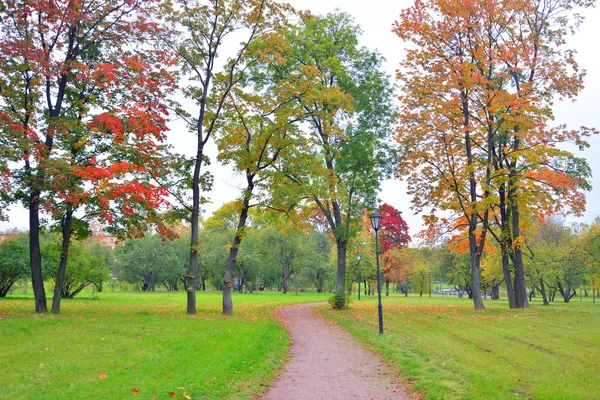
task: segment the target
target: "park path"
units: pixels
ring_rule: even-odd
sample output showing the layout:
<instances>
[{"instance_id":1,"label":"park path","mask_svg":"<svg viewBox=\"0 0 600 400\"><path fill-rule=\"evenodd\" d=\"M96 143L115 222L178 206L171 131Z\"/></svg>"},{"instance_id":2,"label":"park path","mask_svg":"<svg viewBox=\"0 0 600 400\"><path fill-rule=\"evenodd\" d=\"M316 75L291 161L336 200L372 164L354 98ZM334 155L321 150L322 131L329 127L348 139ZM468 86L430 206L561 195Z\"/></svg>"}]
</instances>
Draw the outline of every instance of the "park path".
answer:
<instances>
[{"instance_id":1,"label":"park path","mask_svg":"<svg viewBox=\"0 0 600 400\"><path fill-rule=\"evenodd\" d=\"M282 307L278 311L278 317L288 330L292 341L290 351L292 357L286 364L281 374L276 380L272 389L264 395L263 400L340 399L409 399L408 389L399 382L395 373L372 353L359 344L350 334L312 310L317 304L300 304Z\"/></svg>"}]
</instances>

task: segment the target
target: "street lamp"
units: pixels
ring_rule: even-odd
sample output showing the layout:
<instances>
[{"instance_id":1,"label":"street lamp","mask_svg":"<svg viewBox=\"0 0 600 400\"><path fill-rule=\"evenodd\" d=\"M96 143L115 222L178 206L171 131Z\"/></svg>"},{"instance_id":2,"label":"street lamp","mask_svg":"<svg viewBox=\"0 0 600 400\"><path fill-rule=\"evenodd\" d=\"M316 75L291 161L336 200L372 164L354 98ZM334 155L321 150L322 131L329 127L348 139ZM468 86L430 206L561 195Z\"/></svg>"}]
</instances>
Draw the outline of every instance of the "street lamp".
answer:
<instances>
[{"instance_id":1,"label":"street lamp","mask_svg":"<svg viewBox=\"0 0 600 400\"><path fill-rule=\"evenodd\" d=\"M360 272L360 265L361 255L359 252L357 255L357 260L358 260L357 264L358 274L358 299L360 302L360 296L361 292L360 285L361 281Z\"/></svg>"},{"instance_id":2,"label":"street lamp","mask_svg":"<svg viewBox=\"0 0 600 400\"><path fill-rule=\"evenodd\" d=\"M376 211L370 215L371 223L376 235L376 258L377 278L378 300L378 309L379 329L379 333L383 335L383 318L382 314L381 293L380 267L379 262L378 237L378 231L380 227L382 218L380 214Z\"/></svg>"},{"instance_id":3,"label":"street lamp","mask_svg":"<svg viewBox=\"0 0 600 400\"><path fill-rule=\"evenodd\" d=\"M429 296L431 299L431 268L428 268L428 288Z\"/></svg>"}]
</instances>

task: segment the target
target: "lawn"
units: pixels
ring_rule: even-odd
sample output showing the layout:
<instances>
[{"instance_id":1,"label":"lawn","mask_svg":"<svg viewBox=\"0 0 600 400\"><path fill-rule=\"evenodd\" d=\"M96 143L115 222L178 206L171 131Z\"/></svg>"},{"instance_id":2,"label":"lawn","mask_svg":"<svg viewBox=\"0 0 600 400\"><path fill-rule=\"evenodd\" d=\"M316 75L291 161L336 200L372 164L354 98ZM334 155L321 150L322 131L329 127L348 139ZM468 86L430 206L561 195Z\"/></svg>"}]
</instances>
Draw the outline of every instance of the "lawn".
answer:
<instances>
[{"instance_id":1,"label":"lawn","mask_svg":"<svg viewBox=\"0 0 600 400\"><path fill-rule=\"evenodd\" d=\"M279 305L300 302L325 301L329 295L264 293L234 295L234 316L225 317L220 314L221 294L217 292L198 293L198 315L185 316L185 295L181 293L112 293L108 292L64 301L61 315L34 315L32 297L15 296L0 300L0 354L4 365L0 374L0 399L90 399L95 398L140 399L202 398L253 399L268 387L280 369L289 345L289 336L271 313ZM512 398L563 399L594 399L600 396L600 336L597 331L600 318L600 304L574 299L567 305L557 302L547 308L534 301L530 310L509 310L504 302L486 301L487 310L475 312L469 299L411 296L407 298L394 295L383 299L385 334L377 334L377 309L374 295L352 303L349 310L333 311L325 306L319 310L354 334L394 366L411 384L414 389L430 399L505 399Z\"/></svg>"},{"instance_id":2,"label":"lawn","mask_svg":"<svg viewBox=\"0 0 600 400\"><path fill-rule=\"evenodd\" d=\"M61 315L35 315L32 297L10 297L0 300L0 353L3 366L0 375L0 399L133 399L210 398L250 399L265 390L279 371L289 346L289 336L271 314L274 308L284 303L326 301L328 295L263 293L234 295L234 316L225 317L220 314L221 292L199 293L197 316L185 316L185 293L112 293L108 292L64 301Z\"/></svg>"},{"instance_id":3,"label":"lawn","mask_svg":"<svg viewBox=\"0 0 600 400\"><path fill-rule=\"evenodd\" d=\"M324 307L320 309L324 315L334 320L372 348L397 369L412 385L413 389L423 393L427 399L505 399L524 398L547 399L600 399L600 336L598 329L600 318L600 304L593 305L590 299L573 299L570 304L556 302L546 307L535 301L529 310L509 310L505 302L486 301L486 310L478 312L472 309L471 300L452 297L383 297L384 335L378 335L376 301L373 297L352 302L349 310L333 311Z\"/></svg>"}]
</instances>

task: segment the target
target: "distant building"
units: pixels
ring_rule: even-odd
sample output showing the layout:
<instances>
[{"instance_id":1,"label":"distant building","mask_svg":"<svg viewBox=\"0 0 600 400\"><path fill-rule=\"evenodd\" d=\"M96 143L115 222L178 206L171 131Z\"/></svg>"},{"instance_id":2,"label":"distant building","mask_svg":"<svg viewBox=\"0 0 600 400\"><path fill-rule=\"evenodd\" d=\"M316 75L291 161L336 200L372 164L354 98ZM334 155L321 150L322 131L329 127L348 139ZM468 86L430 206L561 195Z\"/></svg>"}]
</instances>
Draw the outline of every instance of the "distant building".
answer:
<instances>
[{"instance_id":1,"label":"distant building","mask_svg":"<svg viewBox=\"0 0 600 400\"><path fill-rule=\"evenodd\" d=\"M1 243L9 239L13 238L21 233L23 233L22 232L15 230L7 232L1 233L0 234L0 243Z\"/></svg>"},{"instance_id":2,"label":"distant building","mask_svg":"<svg viewBox=\"0 0 600 400\"><path fill-rule=\"evenodd\" d=\"M115 248L113 247L123 244L118 240L119 239L115 236L110 235L102 233L100 234L94 234L92 238L98 241L104 246Z\"/></svg>"}]
</instances>

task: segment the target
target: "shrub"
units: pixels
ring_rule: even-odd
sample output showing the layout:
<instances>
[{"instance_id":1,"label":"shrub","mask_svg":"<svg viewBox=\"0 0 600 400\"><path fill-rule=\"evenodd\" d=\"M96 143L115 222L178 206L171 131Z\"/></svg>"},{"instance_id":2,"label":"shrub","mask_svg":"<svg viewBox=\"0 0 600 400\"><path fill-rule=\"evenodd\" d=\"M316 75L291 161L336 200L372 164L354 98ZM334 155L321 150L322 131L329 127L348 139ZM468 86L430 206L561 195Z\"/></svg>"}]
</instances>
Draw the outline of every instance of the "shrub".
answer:
<instances>
[{"instance_id":1,"label":"shrub","mask_svg":"<svg viewBox=\"0 0 600 400\"><path fill-rule=\"evenodd\" d=\"M340 292L342 293L337 293L330 297L328 301L332 308L335 309L347 309L351 301L350 297L345 294L346 293Z\"/></svg>"}]
</instances>

